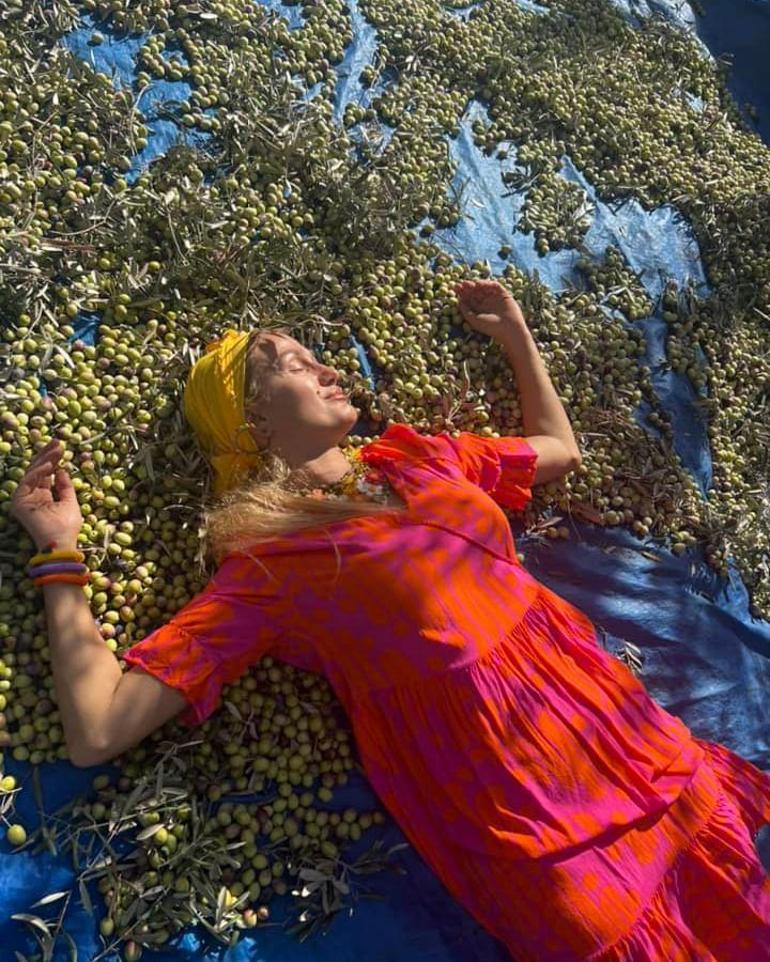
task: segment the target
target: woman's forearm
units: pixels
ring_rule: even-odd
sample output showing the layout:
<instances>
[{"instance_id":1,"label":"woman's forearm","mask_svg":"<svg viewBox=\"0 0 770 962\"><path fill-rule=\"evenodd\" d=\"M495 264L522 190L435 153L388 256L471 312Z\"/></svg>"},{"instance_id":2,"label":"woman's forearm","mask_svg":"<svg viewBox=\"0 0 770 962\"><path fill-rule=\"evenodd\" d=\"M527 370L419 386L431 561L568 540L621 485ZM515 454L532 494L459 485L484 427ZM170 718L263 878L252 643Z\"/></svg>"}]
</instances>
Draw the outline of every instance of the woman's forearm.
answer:
<instances>
[{"instance_id":1,"label":"woman's forearm","mask_svg":"<svg viewBox=\"0 0 770 962\"><path fill-rule=\"evenodd\" d=\"M551 380L533 337L525 322L512 320L498 340L512 367L521 399L521 406L524 431L525 435L546 435L559 438L569 450L579 454L579 447L566 412Z\"/></svg>"},{"instance_id":2,"label":"woman's forearm","mask_svg":"<svg viewBox=\"0 0 770 962\"><path fill-rule=\"evenodd\" d=\"M105 734L103 728L114 693L123 675L117 657L106 645L93 617L82 586L62 583L54 583L43 586L54 687L70 759L76 761L99 747Z\"/></svg>"}]
</instances>

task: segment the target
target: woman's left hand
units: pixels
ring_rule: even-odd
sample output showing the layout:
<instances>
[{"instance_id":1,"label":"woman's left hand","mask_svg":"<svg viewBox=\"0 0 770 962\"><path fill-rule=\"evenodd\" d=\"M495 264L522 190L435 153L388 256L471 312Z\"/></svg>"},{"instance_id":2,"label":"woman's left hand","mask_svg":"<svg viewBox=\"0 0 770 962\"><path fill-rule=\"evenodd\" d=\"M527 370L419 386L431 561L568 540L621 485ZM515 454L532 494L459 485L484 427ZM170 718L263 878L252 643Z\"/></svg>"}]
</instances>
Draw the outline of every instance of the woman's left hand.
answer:
<instances>
[{"instance_id":1,"label":"woman's left hand","mask_svg":"<svg viewBox=\"0 0 770 962\"><path fill-rule=\"evenodd\" d=\"M458 297L460 311L471 328L498 341L505 337L507 332L518 325L525 325L525 321L519 305L513 297L498 281L488 279L473 281L464 281L454 286L454 290Z\"/></svg>"}]
</instances>

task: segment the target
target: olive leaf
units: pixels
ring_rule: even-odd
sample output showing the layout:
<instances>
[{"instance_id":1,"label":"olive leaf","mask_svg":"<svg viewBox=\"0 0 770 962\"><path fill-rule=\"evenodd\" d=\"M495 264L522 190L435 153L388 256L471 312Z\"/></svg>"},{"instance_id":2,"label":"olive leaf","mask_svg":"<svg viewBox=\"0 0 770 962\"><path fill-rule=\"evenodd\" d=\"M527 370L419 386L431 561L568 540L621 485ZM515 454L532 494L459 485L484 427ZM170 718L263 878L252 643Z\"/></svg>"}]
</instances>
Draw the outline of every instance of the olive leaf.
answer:
<instances>
[{"instance_id":1,"label":"olive leaf","mask_svg":"<svg viewBox=\"0 0 770 962\"><path fill-rule=\"evenodd\" d=\"M66 930L62 930L62 935L68 943L70 962L78 962L78 954L77 945L73 937Z\"/></svg>"},{"instance_id":2,"label":"olive leaf","mask_svg":"<svg viewBox=\"0 0 770 962\"><path fill-rule=\"evenodd\" d=\"M29 906L32 908L45 905L58 900L70 894L68 891L60 891L48 895Z\"/></svg>"},{"instance_id":3,"label":"olive leaf","mask_svg":"<svg viewBox=\"0 0 770 962\"><path fill-rule=\"evenodd\" d=\"M161 822L156 824L153 824L146 827L136 834L136 839L139 841L144 841L152 837L165 827Z\"/></svg>"},{"instance_id":4,"label":"olive leaf","mask_svg":"<svg viewBox=\"0 0 770 962\"><path fill-rule=\"evenodd\" d=\"M298 873L299 878L306 881L317 882L325 881L331 876L327 873L321 872L315 869L309 868L303 868Z\"/></svg>"},{"instance_id":5,"label":"olive leaf","mask_svg":"<svg viewBox=\"0 0 770 962\"><path fill-rule=\"evenodd\" d=\"M215 919L214 924L216 928L219 925L226 910L230 893L229 892L226 887L222 886L219 891L217 898Z\"/></svg>"},{"instance_id":6,"label":"olive leaf","mask_svg":"<svg viewBox=\"0 0 770 962\"><path fill-rule=\"evenodd\" d=\"M88 892L86 883L82 877L78 879L79 891L81 902L86 912L90 915L94 916L94 908L90 896Z\"/></svg>"},{"instance_id":7,"label":"olive leaf","mask_svg":"<svg viewBox=\"0 0 770 962\"><path fill-rule=\"evenodd\" d=\"M239 721L243 721L243 717L237 708L232 702L228 700L224 700L223 703L225 708Z\"/></svg>"},{"instance_id":8,"label":"olive leaf","mask_svg":"<svg viewBox=\"0 0 770 962\"><path fill-rule=\"evenodd\" d=\"M53 940L49 927L42 918L25 913L18 913L11 915L11 919L22 921L43 932L45 936L44 941L45 946L51 944Z\"/></svg>"}]
</instances>

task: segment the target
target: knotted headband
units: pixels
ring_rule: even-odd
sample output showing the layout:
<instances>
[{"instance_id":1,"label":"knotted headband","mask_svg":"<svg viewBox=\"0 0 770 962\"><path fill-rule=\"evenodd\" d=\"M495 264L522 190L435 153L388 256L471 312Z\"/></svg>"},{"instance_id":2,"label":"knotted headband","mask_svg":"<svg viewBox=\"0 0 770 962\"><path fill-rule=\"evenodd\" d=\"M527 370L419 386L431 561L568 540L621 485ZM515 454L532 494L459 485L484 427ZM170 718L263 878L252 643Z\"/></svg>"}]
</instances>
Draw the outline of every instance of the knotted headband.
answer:
<instances>
[{"instance_id":1,"label":"knotted headband","mask_svg":"<svg viewBox=\"0 0 770 962\"><path fill-rule=\"evenodd\" d=\"M248 471L261 465L262 455L246 425L244 403L247 351L250 332L238 332L230 327L221 338L208 344L205 352L194 365L188 377L184 393L184 409L186 418L197 434L201 448L210 461L215 473L213 491L217 497L235 486Z\"/></svg>"}]
</instances>

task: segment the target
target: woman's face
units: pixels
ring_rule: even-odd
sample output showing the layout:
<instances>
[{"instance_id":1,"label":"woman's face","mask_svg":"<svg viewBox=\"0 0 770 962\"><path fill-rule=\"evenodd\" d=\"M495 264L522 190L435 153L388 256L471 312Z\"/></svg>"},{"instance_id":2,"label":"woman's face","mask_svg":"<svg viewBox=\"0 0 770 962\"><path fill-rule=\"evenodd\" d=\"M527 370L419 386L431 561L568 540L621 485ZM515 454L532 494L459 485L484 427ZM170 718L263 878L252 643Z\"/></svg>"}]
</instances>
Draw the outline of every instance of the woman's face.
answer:
<instances>
[{"instance_id":1,"label":"woman's face","mask_svg":"<svg viewBox=\"0 0 770 962\"><path fill-rule=\"evenodd\" d=\"M278 332L262 332L252 341L248 372L256 378L261 393L254 408L247 410L247 417L254 425L253 434L258 445L277 451L292 465L298 465L317 458L344 439L358 419L358 413L338 386L338 371L319 362L310 350L289 336Z\"/></svg>"}]
</instances>

